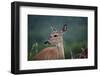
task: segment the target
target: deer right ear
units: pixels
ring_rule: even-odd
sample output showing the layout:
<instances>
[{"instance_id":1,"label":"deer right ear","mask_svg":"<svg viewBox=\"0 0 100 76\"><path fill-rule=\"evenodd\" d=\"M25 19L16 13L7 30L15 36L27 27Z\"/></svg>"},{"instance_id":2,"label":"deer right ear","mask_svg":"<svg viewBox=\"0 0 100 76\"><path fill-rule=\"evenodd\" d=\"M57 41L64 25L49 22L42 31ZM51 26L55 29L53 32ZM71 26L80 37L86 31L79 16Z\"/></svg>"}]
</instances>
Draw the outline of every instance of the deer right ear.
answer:
<instances>
[{"instance_id":1,"label":"deer right ear","mask_svg":"<svg viewBox=\"0 0 100 76\"><path fill-rule=\"evenodd\" d=\"M62 29L62 33L63 32L67 31L67 24L65 24Z\"/></svg>"}]
</instances>

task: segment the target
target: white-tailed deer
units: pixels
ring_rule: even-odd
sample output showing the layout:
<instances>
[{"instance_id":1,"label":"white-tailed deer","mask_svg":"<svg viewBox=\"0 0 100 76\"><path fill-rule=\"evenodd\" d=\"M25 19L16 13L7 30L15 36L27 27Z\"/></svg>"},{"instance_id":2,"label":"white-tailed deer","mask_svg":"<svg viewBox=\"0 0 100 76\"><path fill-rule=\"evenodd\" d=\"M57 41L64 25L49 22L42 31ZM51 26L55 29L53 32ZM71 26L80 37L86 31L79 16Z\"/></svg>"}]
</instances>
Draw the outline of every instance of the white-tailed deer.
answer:
<instances>
[{"instance_id":1,"label":"white-tailed deer","mask_svg":"<svg viewBox=\"0 0 100 76\"><path fill-rule=\"evenodd\" d=\"M63 40L63 35L66 30L67 32L67 25L65 24L62 29L61 31L57 31L57 29L56 28L52 26L51 29L52 27L52 33L51 33L49 38L47 42L45 43L48 43L54 46L55 47L49 47L45 48L37 54L34 58L36 60L46 60L59 59L65 59L64 51Z\"/></svg>"},{"instance_id":2,"label":"white-tailed deer","mask_svg":"<svg viewBox=\"0 0 100 76\"><path fill-rule=\"evenodd\" d=\"M82 52L80 54L79 58L88 58L88 49L87 48L83 49L85 48L81 48Z\"/></svg>"}]
</instances>

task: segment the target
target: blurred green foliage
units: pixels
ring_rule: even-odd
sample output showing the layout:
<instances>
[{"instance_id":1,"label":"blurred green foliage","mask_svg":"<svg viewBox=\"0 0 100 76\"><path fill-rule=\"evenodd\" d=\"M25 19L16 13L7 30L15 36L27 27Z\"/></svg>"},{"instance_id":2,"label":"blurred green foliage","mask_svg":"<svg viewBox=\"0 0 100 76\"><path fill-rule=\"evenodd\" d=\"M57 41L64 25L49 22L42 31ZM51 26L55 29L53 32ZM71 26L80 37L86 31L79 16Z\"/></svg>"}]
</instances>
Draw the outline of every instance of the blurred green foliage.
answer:
<instances>
[{"instance_id":1,"label":"blurred green foliage","mask_svg":"<svg viewBox=\"0 0 100 76\"><path fill-rule=\"evenodd\" d=\"M67 24L68 26L68 31L64 33L64 47L65 57L66 59L70 59L72 58L71 54L71 52L74 58L78 58L79 54L82 52L81 48L87 48L87 37L88 22L87 24L88 18L86 17L79 17L63 16L51 16L35 15L28 15L28 60L33 60L35 55L40 52L43 48L47 47L51 47L51 45L45 45L44 43L47 39L48 41L48 38L51 32L51 25L53 25L60 31L64 24Z\"/></svg>"}]
</instances>

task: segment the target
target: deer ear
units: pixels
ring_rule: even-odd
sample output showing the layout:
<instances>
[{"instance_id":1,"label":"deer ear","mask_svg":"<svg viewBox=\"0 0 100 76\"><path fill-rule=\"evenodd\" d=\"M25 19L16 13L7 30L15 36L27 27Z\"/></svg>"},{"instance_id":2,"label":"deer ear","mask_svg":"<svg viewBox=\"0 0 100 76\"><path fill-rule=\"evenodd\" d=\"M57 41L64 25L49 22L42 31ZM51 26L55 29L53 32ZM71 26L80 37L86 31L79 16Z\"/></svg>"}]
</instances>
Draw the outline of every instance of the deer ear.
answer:
<instances>
[{"instance_id":1,"label":"deer ear","mask_svg":"<svg viewBox=\"0 0 100 76\"><path fill-rule=\"evenodd\" d=\"M53 26L51 26L52 31L57 31L57 29Z\"/></svg>"},{"instance_id":2,"label":"deer ear","mask_svg":"<svg viewBox=\"0 0 100 76\"><path fill-rule=\"evenodd\" d=\"M63 32L67 31L67 24L65 24L62 29L62 33Z\"/></svg>"}]
</instances>

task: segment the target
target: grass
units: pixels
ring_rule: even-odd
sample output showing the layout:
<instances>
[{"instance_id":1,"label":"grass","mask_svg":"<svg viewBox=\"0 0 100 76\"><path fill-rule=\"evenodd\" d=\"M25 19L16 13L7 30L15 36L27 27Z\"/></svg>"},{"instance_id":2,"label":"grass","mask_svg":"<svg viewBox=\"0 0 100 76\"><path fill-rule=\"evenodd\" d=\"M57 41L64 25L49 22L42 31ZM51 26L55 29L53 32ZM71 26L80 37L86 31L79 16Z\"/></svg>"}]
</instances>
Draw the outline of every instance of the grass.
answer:
<instances>
[{"instance_id":1,"label":"grass","mask_svg":"<svg viewBox=\"0 0 100 76\"><path fill-rule=\"evenodd\" d=\"M82 52L81 48L87 48L87 44L84 40L84 42L78 42L77 44L77 42L70 44L65 43L64 46L65 59L70 59L74 58L75 59L79 58L79 54ZM34 60L34 56L39 53L42 49L47 47L51 47L51 45L46 44L48 45L36 42L32 45L32 46L30 50L28 52L28 60L30 61Z\"/></svg>"}]
</instances>

